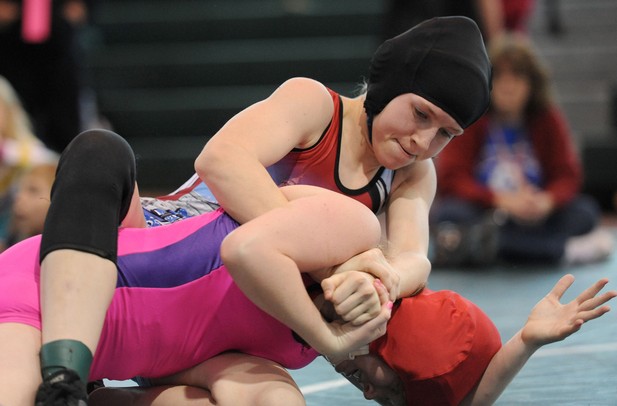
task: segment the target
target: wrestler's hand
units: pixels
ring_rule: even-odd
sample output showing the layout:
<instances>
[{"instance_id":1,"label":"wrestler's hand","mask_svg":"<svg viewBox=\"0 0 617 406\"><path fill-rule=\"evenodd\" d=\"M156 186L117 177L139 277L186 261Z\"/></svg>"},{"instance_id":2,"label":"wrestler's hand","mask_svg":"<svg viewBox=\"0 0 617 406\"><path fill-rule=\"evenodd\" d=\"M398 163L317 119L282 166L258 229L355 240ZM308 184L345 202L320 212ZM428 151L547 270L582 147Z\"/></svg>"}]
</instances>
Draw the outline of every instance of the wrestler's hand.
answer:
<instances>
[{"instance_id":1,"label":"wrestler's hand","mask_svg":"<svg viewBox=\"0 0 617 406\"><path fill-rule=\"evenodd\" d=\"M321 286L324 293L324 298L332 304L337 316L341 319L354 325L360 325L374 318L380 313L382 304L374 284L383 284L372 275L364 272L352 271L347 272L337 273L322 281Z\"/></svg>"},{"instance_id":2,"label":"wrestler's hand","mask_svg":"<svg viewBox=\"0 0 617 406\"><path fill-rule=\"evenodd\" d=\"M357 353L360 348L366 348L369 343L382 336L386 331L387 323L390 318L393 304L389 299L388 292L382 284L376 283L375 288L382 304L379 314L374 318L359 326L353 324L349 322L334 321L328 324L331 335L321 348L314 348L331 360L337 360L349 358L349 354Z\"/></svg>"},{"instance_id":3,"label":"wrestler's hand","mask_svg":"<svg viewBox=\"0 0 617 406\"><path fill-rule=\"evenodd\" d=\"M584 291L572 301L566 304L561 304L560 299L574 281L574 275L565 275L560 279L549 293L533 308L521 333L522 340L528 345L538 347L550 343L562 340L579 330L585 322L598 318L611 309L605 303L617 296L617 291L609 291L597 296L604 286L608 283L608 279L601 279Z\"/></svg>"},{"instance_id":4,"label":"wrestler's hand","mask_svg":"<svg viewBox=\"0 0 617 406\"><path fill-rule=\"evenodd\" d=\"M352 271L358 271L367 273L380 280L385 286L389 293L389 297L393 301L397 299L400 291L400 275L391 265L385 257L381 249L374 248L356 255L334 269L334 274Z\"/></svg>"}]
</instances>

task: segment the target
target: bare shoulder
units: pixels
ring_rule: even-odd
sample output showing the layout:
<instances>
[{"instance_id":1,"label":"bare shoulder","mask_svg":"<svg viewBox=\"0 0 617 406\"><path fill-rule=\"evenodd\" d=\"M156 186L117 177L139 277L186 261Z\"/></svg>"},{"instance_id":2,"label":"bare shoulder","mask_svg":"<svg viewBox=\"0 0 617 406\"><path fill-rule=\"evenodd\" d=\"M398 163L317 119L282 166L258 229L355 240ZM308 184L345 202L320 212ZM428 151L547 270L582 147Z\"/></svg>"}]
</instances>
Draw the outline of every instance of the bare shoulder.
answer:
<instances>
[{"instance_id":1,"label":"bare shoulder","mask_svg":"<svg viewBox=\"0 0 617 406\"><path fill-rule=\"evenodd\" d=\"M271 97L284 99L286 103L293 105L301 105L309 112L316 113L320 112L325 115L332 116L334 107L332 98L325 85L315 80L302 77L294 77L286 81L277 88Z\"/></svg>"},{"instance_id":2,"label":"bare shoulder","mask_svg":"<svg viewBox=\"0 0 617 406\"><path fill-rule=\"evenodd\" d=\"M321 83L312 79L301 77L296 77L288 80L279 86L267 100L268 106L272 107L271 111L277 111L288 119L287 124L291 125L296 131L304 134L305 144L310 145L321 136L321 134L331 120L334 112L334 105L332 97L325 86Z\"/></svg>"},{"instance_id":3,"label":"bare shoulder","mask_svg":"<svg viewBox=\"0 0 617 406\"><path fill-rule=\"evenodd\" d=\"M302 77L293 77L282 83L277 90L277 92L290 92L308 97L325 98L330 100L330 96L325 85L318 81L310 78Z\"/></svg>"}]
</instances>

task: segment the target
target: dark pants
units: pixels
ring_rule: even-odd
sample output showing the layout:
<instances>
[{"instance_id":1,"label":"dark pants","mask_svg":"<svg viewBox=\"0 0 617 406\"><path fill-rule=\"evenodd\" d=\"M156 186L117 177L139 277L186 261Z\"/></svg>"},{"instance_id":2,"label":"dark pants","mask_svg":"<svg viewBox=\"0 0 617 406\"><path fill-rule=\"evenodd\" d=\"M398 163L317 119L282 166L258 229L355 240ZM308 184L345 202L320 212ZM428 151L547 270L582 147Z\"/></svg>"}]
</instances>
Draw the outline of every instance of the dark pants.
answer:
<instances>
[{"instance_id":1,"label":"dark pants","mask_svg":"<svg viewBox=\"0 0 617 406\"><path fill-rule=\"evenodd\" d=\"M585 234L591 231L598 225L601 214L600 206L590 197L583 195L579 195L565 206L555 211L542 223L531 225L523 225L511 220L507 220L502 224L498 225L498 258L508 262L517 263L558 263L564 255L566 241L571 237ZM431 225L447 222L468 226L478 223L488 215L492 215L492 211L464 200L456 198L440 198L435 203L431 212Z\"/></svg>"}]
</instances>

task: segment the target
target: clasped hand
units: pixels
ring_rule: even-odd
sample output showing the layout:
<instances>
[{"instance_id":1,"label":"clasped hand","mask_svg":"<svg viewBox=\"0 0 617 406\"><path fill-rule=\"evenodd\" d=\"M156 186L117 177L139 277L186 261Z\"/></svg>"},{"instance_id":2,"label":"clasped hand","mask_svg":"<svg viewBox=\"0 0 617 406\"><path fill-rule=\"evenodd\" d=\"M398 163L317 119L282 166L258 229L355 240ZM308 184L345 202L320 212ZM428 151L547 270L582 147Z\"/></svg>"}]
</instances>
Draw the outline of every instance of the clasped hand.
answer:
<instances>
[{"instance_id":1,"label":"clasped hand","mask_svg":"<svg viewBox=\"0 0 617 406\"><path fill-rule=\"evenodd\" d=\"M324 355L333 361L347 358L349 354L354 352L385 334L387 325L391 315L393 303L389 298L388 291L380 281L365 273L356 271L350 271L343 274L336 274L321 282L328 287L328 295L323 297L333 304L334 309L342 309L335 319L328 324L332 340L327 344L328 348L317 349ZM343 300L335 304L331 301L333 297L339 297Z\"/></svg>"}]
</instances>

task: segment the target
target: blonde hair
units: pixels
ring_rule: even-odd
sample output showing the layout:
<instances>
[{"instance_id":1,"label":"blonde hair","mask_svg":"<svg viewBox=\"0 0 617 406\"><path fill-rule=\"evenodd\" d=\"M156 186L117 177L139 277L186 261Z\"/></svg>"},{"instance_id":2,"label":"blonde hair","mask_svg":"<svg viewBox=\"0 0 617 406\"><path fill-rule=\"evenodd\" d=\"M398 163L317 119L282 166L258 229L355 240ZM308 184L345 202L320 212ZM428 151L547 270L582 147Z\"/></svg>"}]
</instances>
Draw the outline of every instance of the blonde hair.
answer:
<instances>
[{"instance_id":1,"label":"blonde hair","mask_svg":"<svg viewBox=\"0 0 617 406\"><path fill-rule=\"evenodd\" d=\"M46 181L47 184L52 185L55 179L57 164L51 163L46 163L44 164L39 164L32 167L25 172L23 177L34 177L41 178Z\"/></svg>"},{"instance_id":2,"label":"blonde hair","mask_svg":"<svg viewBox=\"0 0 617 406\"><path fill-rule=\"evenodd\" d=\"M14 88L6 78L0 75L0 108L4 110L5 114L5 121L0 129L0 139L12 139L16 140L27 139L36 139L33 130L32 124Z\"/></svg>"},{"instance_id":3,"label":"blonde hair","mask_svg":"<svg viewBox=\"0 0 617 406\"><path fill-rule=\"evenodd\" d=\"M541 60L530 40L522 34L511 33L505 34L492 40L488 50L489 57L493 66L493 76L498 75L500 71L506 69L523 76L529 80L531 92L525 109L525 113L527 117L533 116L537 113L546 109L553 103L552 93L550 87L550 79L548 70Z\"/></svg>"}]
</instances>

